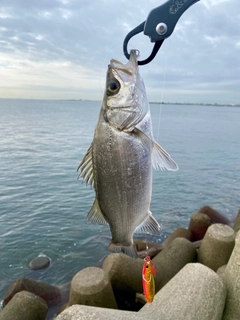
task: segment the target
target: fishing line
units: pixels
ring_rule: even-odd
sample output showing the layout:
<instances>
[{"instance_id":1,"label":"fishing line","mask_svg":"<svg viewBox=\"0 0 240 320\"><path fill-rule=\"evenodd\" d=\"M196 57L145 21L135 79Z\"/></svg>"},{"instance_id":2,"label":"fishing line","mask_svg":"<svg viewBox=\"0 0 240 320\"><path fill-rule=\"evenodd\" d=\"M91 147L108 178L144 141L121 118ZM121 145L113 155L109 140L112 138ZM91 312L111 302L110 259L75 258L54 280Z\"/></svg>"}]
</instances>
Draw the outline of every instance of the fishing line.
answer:
<instances>
[{"instance_id":1,"label":"fishing line","mask_svg":"<svg viewBox=\"0 0 240 320\"><path fill-rule=\"evenodd\" d=\"M147 252L149 248L148 245L147 238L147 234L145 234L145 238L146 248L146 256L148 252Z\"/></svg>"},{"instance_id":2,"label":"fishing line","mask_svg":"<svg viewBox=\"0 0 240 320\"><path fill-rule=\"evenodd\" d=\"M158 122L157 139L156 141L159 142L160 131L161 115L162 113L163 99L165 87L166 77L167 66L168 60L168 54L165 54L165 55L164 72L162 84L161 95L159 111ZM166 50L166 45L165 48ZM168 51L167 49L166 52Z\"/></svg>"},{"instance_id":3,"label":"fishing line","mask_svg":"<svg viewBox=\"0 0 240 320\"><path fill-rule=\"evenodd\" d=\"M122 52L122 56L126 59L122 51L122 46L121 44L115 44L109 49L104 58L99 71L102 74L99 77L99 85L101 93L103 94L105 90L105 78L107 67L111 59L113 59L113 55L112 54L114 49L118 48L119 46L121 49L120 48L119 52ZM104 69L104 75L103 77L102 73ZM111 58L109 58L109 57L111 53Z\"/></svg>"}]
</instances>

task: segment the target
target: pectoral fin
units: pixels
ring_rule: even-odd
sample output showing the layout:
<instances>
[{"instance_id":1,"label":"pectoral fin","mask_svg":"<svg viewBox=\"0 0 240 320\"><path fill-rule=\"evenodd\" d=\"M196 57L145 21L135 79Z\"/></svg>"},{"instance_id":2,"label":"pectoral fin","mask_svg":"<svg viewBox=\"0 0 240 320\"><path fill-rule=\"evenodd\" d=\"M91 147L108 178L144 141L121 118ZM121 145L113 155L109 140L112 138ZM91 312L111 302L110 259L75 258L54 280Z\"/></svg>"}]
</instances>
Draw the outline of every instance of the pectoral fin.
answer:
<instances>
[{"instance_id":1,"label":"pectoral fin","mask_svg":"<svg viewBox=\"0 0 240 320\"><path fill-rule=\"evenodd\" d=\"M161 229L159 224L158 223L152 215L152 214L149 210L149 212L145 220L139 225L135 231L137 233L147 233L159 235L160 233L160 229Z\"/></svg>"},{"instance_id":2,"label":"pectoral fin","mask_svg":"<svg viewBox=\"0 0 240 320\"><path fill-rule=\"evenodd\" d=\"M91 222L92 224L107 225L108 225L108 223L105 219L101 210L98 203L97 199L96 198L91 209L89 213L88 214L87 218L87 222Z\"/></svg>"},{"instance_id":3,"label":"pectoral fin","mask_svg":"<svg viewBox=\"0 0 240 320\"><path fill-rule=\"evenodd\" d=\"M154 265L152 261L151 259L151 261L150 264L151 262L152 271L154 275L155 277L156 275L156 270Z\"/></svg>"},{"instance_id":4,"label":"pectoral fin","mask_svg":"<svg viewBox=\"0 0 240 320\"><path fill-rule=\"evenodd\" d=\"M155 141L148 137L145 133L140 130L136 128L135 127L134 131L139 139L140 139L145 148L150 152L152 152L152 164L154 169L158 169L172 171L177 171L179 168L177 164L165 150ZM149 150L149 146L151 146L151 150Z\"/></svg>"},{"instance_id":5,"label":"pectoral fin","mask_svg":"<svg viewBox=\"0 0 240 320\"><path fill-rule=\"evenodd\" d=\"M158 169L172 171L177 171L179 168L177 164L165 150L155 141L153 141L152 158L152 164L154 169Z\"/></svg>"},{"instance_id":6,"label":"pectoral fin","mask_svg":"<svg viewBox=\"0 0 240 320\"><path fill-rule=\"evenodd\" d=\"M85 182L93 187L94 183L93 171L92 154L92 144L91 144L87 152L79 166L77 170L78 171L80 171L78 178L82 178L83 180L83 182Z\"/></svg>"}]
</instances>

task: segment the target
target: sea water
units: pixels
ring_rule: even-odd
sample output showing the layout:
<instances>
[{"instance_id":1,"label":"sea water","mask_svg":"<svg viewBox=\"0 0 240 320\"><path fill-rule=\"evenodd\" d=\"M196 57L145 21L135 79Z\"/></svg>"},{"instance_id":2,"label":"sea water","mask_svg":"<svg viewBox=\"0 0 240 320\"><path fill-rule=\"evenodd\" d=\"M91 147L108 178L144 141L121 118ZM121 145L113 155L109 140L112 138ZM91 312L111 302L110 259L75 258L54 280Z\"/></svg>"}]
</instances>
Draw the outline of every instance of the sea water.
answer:
<instances>
[{"instance_id":1,"label":"sea water","mask_svg":"<svg viewBox=\"0 0 240 320\"><path fill-rule=\"evenodd\" d=\"M46 282L53 285L59 285L70 281L75 273L87 266L95 266L107 253L106 248L111 238L109 227L86 224L86 218L94 199L94 190L77 180L78 174L76 170L91 143L102 102L80 101L1 100L0 102L0 300L2 300L9 285L17 278L25 277ZM169 152L180 168L178 172L153 172L153 190L151 211L162 227L161 237L137 236L144 240L160 242L178 227L187 227L192 214L196 213L202 206L209 205L231 219L236 215L239 208L240 184L240 124L240 108L187 105L167 105L151 104L154 133L162 147ZM34 272L28 268L29 262L40 254L45 254L51 258L50 268Z\"/></svg>"}]
</instances>

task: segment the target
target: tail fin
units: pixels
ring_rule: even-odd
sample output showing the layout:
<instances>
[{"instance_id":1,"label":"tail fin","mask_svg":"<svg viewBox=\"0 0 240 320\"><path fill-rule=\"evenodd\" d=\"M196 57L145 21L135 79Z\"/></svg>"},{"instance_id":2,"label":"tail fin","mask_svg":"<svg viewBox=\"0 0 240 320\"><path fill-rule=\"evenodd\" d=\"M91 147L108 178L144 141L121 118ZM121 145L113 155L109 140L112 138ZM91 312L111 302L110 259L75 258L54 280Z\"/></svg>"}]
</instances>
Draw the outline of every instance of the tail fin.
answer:
<instances>
[{"instance_id":1,"label":"tail fin","mask_svg":"<svg viewBox=\"0 0 240 320\"><path fill-rule=\"evenodd\" d=\"M107 248L107 250L117 253L123 253L133 258L138 258L138 254L135 246L132 244L129 246L119 245L115 243L111 242Z\"/></svg>"}]
</instances>

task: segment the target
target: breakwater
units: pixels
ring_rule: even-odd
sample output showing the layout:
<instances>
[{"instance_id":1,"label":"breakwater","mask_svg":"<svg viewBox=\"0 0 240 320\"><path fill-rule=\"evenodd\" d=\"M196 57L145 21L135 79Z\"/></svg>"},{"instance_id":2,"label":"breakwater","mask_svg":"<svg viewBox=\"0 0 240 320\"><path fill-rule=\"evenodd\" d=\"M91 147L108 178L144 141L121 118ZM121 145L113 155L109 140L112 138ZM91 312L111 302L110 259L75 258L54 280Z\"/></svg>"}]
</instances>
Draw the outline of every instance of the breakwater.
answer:
<instances>
[{"instance_id":1,"label":"breakwater","mask_svg":"<svg viewBox=\"0 0 240 320\"><path fill-rule=\"evenodd\" d=\"M208 320L236 320L240 318L240 230L240 209L234 224L214 210L205 206L192 216L188 228L180 228L176 230L161 244L147 244L141 241L135 243L138 250L139 258L133 259L123 254L111 254L105 259L101 268L90 266L81 270L75 275L70 283L63 286L53 286L28 279L18 279L13 282L6 293L4 301L5 306L0 313L0 320L16 319L21 320L45 320L48 316L48 311L57 306L56 320L105 319L150 319L159 319L168 320L172 319L185 320L189 319ZM142 274L143 259L146 255L150 255L157 271L155 279L156 293L153 303L147 304L142 293Z\"/></svg>"}]
</instances>

